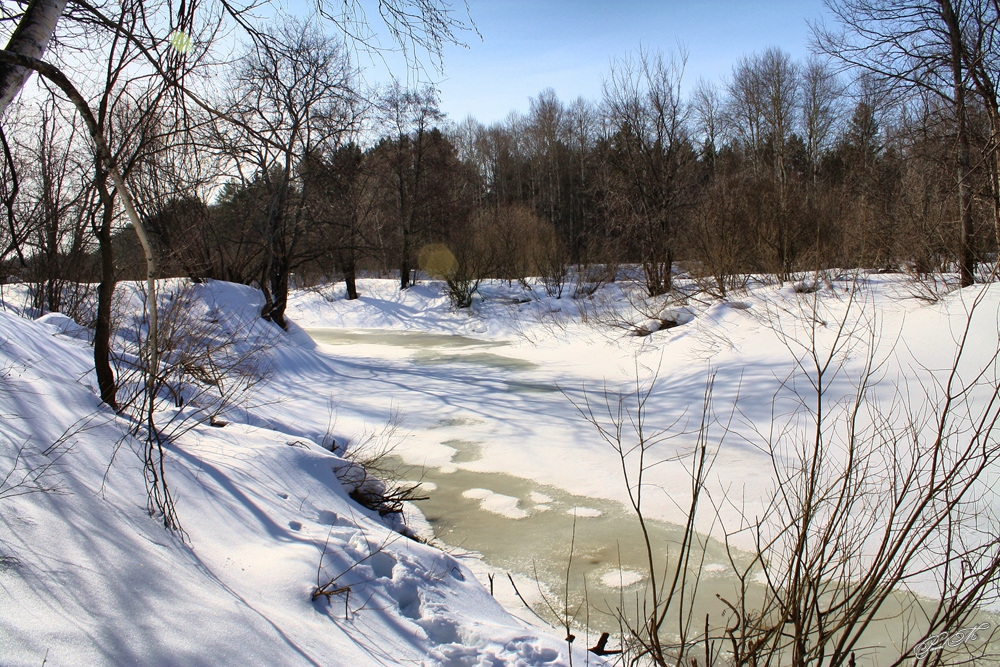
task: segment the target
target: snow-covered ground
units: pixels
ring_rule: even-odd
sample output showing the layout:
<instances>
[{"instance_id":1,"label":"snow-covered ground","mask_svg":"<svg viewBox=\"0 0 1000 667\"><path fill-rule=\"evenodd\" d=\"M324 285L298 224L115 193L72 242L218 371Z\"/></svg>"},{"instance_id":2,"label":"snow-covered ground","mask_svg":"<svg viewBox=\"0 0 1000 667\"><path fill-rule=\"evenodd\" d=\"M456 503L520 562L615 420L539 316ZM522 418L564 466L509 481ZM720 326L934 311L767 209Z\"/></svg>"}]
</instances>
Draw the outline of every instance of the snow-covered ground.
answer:
<instances>
[{"instance_id":1,"label":"snow-covered ground","mask_svg":"<svg viewBox=\"0 0 1000 667\"><path fill-rule=\"evenodd\" d=\"M128 426L98 402L90 349L65 317L53 314L34 322L0 310L0 411L3 421L0 449L3 474L17 465L5 488L63 451L48 480L59 483L60 494L32 494L0 498L0 587L0 662L4 665L448 665L568 665L565 643L510 616L454 557L388 530L376 515L351 502L333 471L344 462L303 435L325 427L328 396L348 406L352 389L341 384L342 363L317 351L302 334L280 335L269 353L276 372L272 381L249 400L273 415L261 418L232 408L224 429L204 425L189 431L168 448L168 476L188 539L186 544L147 516L141 463L131 450L136 444L122 437ZM215 282L198 290L205 313L221 310L229 318L253 317L258 294L249 289ZM314 587L332 580L345 591L315 602L310 599ZM575 664L588 660L581 647Z\"/></svg>"},{"instance_id":2,"label":"snow-covered ground","mask_svg":"<svg viewBox=\"0 0 1000 667\"><path fill-rule=\"evenodd\" d=\"M656 380L648 404L648 427L688 431L699 422L707 378L714 373L713 412L732 426L711 470L713 488L740 499L739 510L751 513L765 501L771 485L770 461L753 428L766 431L785 394L798 395L788 380L808 332L815 331L820 350L834 338L840 316L862 323L828 400L849 395L867 357L864 332L873 332L886 401L903 390L922 396L930 377L950 367L976 291L959 291L931 305L910 297L903 279L868 275L852 306L848 281L821 290L818 313L802 308L812 300L791 287L763 286L733 301L696 300L644 314L608 305L624 303L615 284L584 300L527 295L517 285L487 284L472 310L453 311L439 283L422 283L402 293L390 280L359 280L360 300L344 301L342 285L293 293L288 333L255 325L270 343L261 355L270 375L220 415L226 427L197 426L180 434L167 448L167 473L188 541L168 533L146 513L142 467L124 421L99 403L86 334L57 313L34 321L18 316L24 294L8 287L0 317L0 473L17 468L0 490L0 661L4 665L134 664L153 665L508 665L522 667L570 664L561 636L516 619L494 600L462 559L401 536L348 498L335 472L346 463L320 445L356 443L394 418L400 425L396 453L411 465L511 474L586 497L625 501L616 454L574 408ZM255 318L260 294L249 288L215 282L190 287L196 317L241 331ZM690 487L685 459L654 467L646 511L664 521L681 521ZM974 311L968 358L988 360L997 347L999 290L993 285ZM514 521L547 505L537 497L518 499L475 487L466 497ZM62 492L1 497L23 472L60 456L50 473ZM644 337L608 324L624 319L651 330L650 315L686 323ZM689 432L662 444L661 458L688 451L695 440ZM332 344L314 342L304 329L340 329ZM572 664L600 664L578 641ZM331 580L339 593L311 601L311 591ZM385 332L461 335L475 340L395 336ZM464 456L457 442L475 443L475 456Z\"/></svg>"}]
</instances>

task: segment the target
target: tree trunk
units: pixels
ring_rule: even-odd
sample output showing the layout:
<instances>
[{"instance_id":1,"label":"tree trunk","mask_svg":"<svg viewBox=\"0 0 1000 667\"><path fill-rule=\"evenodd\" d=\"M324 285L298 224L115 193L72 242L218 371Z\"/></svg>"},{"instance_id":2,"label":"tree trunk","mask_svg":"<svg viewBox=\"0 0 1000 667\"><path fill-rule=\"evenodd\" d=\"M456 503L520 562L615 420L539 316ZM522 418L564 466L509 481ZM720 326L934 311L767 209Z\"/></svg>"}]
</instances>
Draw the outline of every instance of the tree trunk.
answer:
<instances>
[{"instance_id":1,"label":"tree trunk","mask_svg":"<svg viewBox=\"0 0 1000 667\"><path fill-rule=\"evenodd\" d=\"M352 261L350 264L344 267L344 275L348 300L355 300L359 298L356 282L356 267Z\"/></svg>"},{"instance_id":2,"label":"tree trunk","mask_svg":"<svg viewBox=\"0 0 1000 667\"><path fill-rule=\"evenodd\" d=\"M287 304L289 271L288 252L282 233L287 223L288 175L287 170L278 186L277 192L273 194L264 233L266 258L259 283L265 300L261 312L261 318L277 324L283 329L287 329L287 323L284 317L284 311Z\"/></svg>"},{"instance_id":3,"label":"tree trunk","mask_svg":"<svg viewBox=\"0 0 1000 667\"><path fill-rule=\"evenodd\" d=\"M276 233L278 212L281 205L272 203L264 234L265 259L259 280L259 285L262 292L264 301L260 315L262 319L273 322L274 298L271 289L276 258L274 237Z\"/></svg>"},{"instance_id":4,"label":"tree trunk","mask_svg":"<svg viewBox=\"0 0 1000 667\"><path fill-rule=\"evenodd\" d=\"M1000 115L994 119L994 126L991 150L993 154L991 182L992 188L992 199L994 218L994 232L998 256L1000 256Z\"/></svg>"},{"instance_id":5,"label":"tree trunk","mask_svg":"<svg viewBox=\"0 0 1000 667\"><path fill-rule=\"evenodd\" d=\"M976 260L974 246L974 232L971 190L969 180L970 170L970 142L967 119L966 98L966 89L964 77L963 57L964 51L961 27L950 0L939 0L942 12L942 17L948 29L950 45L950 60L954 90L954 106L958 146L956 161L957 192L961 231L960 264L961 286L966 287L974 284Z\"/></svg>"},{"instance_id":6,"label":"tree trunk","mask_svg":"<svg viewBox=\"0 0 1000 667\"><path fill-rule=\"evenodd\" d=\"M268 256L260 275L259 282L259 286L263 296L263 303L260 314L261 318L267 321L271 321L271 315L274 305L270 287L273 258Z\"/></svg>"},{"instance_id":7,"label":"tree trunk","mask_svg":"<svg viewBox=\"0 0 1000 667\"><path fill-rule=\"evenodd\" d=\"M267 318L285 330L287 330L287 323L284 314L287 304L289 288L289 267L288 258L283 254L276 257L272 263L271 284L271 292L272 306Z\"/></svg>"},{"instance_id":8,"label":"tree trunk","mask_svg":"<svg viewBox=\"0 0 1000 667\"><path fill-rule=\"evenodd\" d=\"M105 175L100 173L96 183L104 209L100 226L97 230L101 269L101 281L98 287L98 299L94 341L94 358L99 390L102 401L117 411L116 384L110 360L111 354L112 303L116 282L111 226L113 215L113 199L107 188Z\"/></svg>"},{"instance_id":9,"label":"tree trunk","mask_svg":"<svg viewBox=\"0 0 1000 667\"><path fill-rule=\"evenodd\" d=\"M45 52L47 45L66 6L66 0L32 0L20 20L5 49L10 52L40 60ZM8 62L0 62L0 114L9 106L32 72L31 68Z\"/></svg>"},{"instance_id":10,"label":"tree trunk","mask_svg":"<svg viewBox=\"0 0 1000 667\"><path fill-rule=\"evenodd\" d=\"M410 251L409 244L410 246L409 234L404 230L402 235L402 239L400 263L400 290L406 290L410 285L410 268L409 255Z\"/></svg>"},{"instance_id":11,"label":"tree trunk","mask_svg":"<svg viewBox=\"0 0 1000 667\"><path fill-rule=\"evenodd\" d=\"M993 213L994 234L997 250L1000 251L1000 101L997 94L997 86L989 66L990 58L986 57L993 54L983 50L993 43L994 23L989 16L976 13L973 27L974 33L963 51L964 64L983 102L990 126L990 138L986 145L986 164L990 187ZM994 3L994 19L998 17L1000 6Z\"/></svg>"},{"instance_id":12,"label":"tree trunk","mask_svg":"<svg viewBox=\"0 0 1000 667\"><path fill-rule=\"evenodd\" d=\"M1000 252L1000 104L997 99L994 85L986 72L981 72L981 76L977 77L973 74L981 96L985 102L985 106L990 125L990 137L986 149L988 156L986 163L989 180L993 213L994 233L997 251Z\"/></svg>"},{"instance_id":13,"label":"tree trunk","mask_svg":"<svg viewBox=\"0 0 1000 667\"><path fill-rule=\"evenodd\" d=\"M58 230L58 220L53 213L47 213L46 236L45 286L44 305L44 310L48 312L61 312L61 295L62 277L60 273L60 266Z\"/></svg>"}]
</instances>

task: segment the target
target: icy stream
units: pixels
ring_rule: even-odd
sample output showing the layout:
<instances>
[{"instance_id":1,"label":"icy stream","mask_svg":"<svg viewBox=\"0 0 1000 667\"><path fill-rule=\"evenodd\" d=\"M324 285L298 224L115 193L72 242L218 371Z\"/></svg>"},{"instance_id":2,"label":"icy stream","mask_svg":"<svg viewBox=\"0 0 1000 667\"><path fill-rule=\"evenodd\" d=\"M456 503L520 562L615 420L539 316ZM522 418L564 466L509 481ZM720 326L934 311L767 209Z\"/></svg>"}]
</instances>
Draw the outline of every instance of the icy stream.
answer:
<instances>
[{"instance_id":1,"label":"icy stream","mask_svg":"<svg viewBox=\"0 0 1000 667\"><path fill-rule=\"evenodd\" d=\"M442 545L479 553L491 570L518 574L522 593L547 620L554 621L541 592L556 609L565 612L568 567L570 612L578 608L577 621L598 628L614 629L614 620L607 613L624 606L634 608L636 597L647 587L648 562L640 528L633 514L618 502L582 496L513 475L469 469L481 456L483 442L448 437L457 428L476 426L479 433L487 426L481 416L475 420L442 419L420 434L431 437L440 432L439 444L453 452L448 463L440 466L406 466L401 458L395 461L411 480L423 482L421 494L428 497L417 504ZM339 346L351 345L361 353L376 353L369 346L383 347L391 358L402 348L409 364L442 367L467 363L480 368L493 379L502 380L511 394L558 393L556 385L538 380L537 374L521 378L519 372L538 369L535 363L500 354L507 344L451 335L398 331L315 329L308 332L318 342ZM728 580L727 557L721 545L711 542L702 565L705 582L697 598L714 611L721 611L715 593L731 594L733 583ZM680 527L656 521L647 522L654 548L675 551L683 536ZM618 483L618 470L608 470L607 484ZM510 588L510 582L501 575L494 586Z\"/></svg>"},{"instance_id":2,"label":"icy stream","mask_svg":"<svg viewBox=\"0 0 1000 667\"><path fill-rule=\"evenodd\" d=\"M454 467L410 469L423 484L427 498L417 505L434 530L436 538L446 545L479 552L491 569L518 574L522 594L534 601L533 607L550 621L555 620L548 604L564 614L568 587L571 614L575 614L578 623L600 630L613 630L616 625L610 613L620 608L634 609L636 597L646 589L648 564L640 527L634 516L617 502L581 496L512 475L471 471L461 466L477 459L477 445L473 442L450 440L441 444L455 448ZM716 608L715 593L732 593L732 582L725 579L729 569L723 548L710 541L703 565L704 585L698 596L699 606ZM675 553L683 535L680 527L650 520L647 525L655 551ZM508 588L512 585L501 573L494 586Z\"/></svg>"},{"instance_id":3,"label":"icy stream","mask_svg":"<svg viewBox=\"0 0 1000 667\"><path fill-rule=\"evenodd\" d=\"M446 462L438 455L432 464L416 465L397 457L395 462L408 480L422 482L420 508L441 548L479 553L494 579L483 584L497 587L497 597L511 601L511 584L504 575L510 572L534 612L557 627L566 614L574 618L574 627L588 627L595 632L616 632L618 609L633 619L649 587L647 552L639 524L632 509L610 500L577 495L515 475L477 469L485 447L502 448L502 438L483 443L484 433L507 433L496 405L482 405L475 417L439 419L416 430L412 435L421 442L449 453ZM442 407L471 400L469 377L492 386L487 396L494 402L530 400L531 394L546 399L560 391L539 364L504 353L509 343L423 332L351 329L310 329L309 333L317 342L335 346L334 351L364 358L383 375L412 374L423 366L434 373L432 394ZM717 596L736 600L737 583L725 549L718 541L702 539L703 544L694 550L692 567L701 572L694 600L693 623L702 628L706 614L723 623L726 609ZM665 552L672 567L682 536L682 527L647 519L647 528L656 558L658 585L674 573L662 560ZM881 646L892 646L903 629L898 619L875 625L866 632L868 658L877 661ZM621 484L619 469L605 470L608 485ZM912 598L900 598L888 606L912 604ZM760 583L751 583L753 597L761 595ZM886 617L891 619L898 614L886 608Z\"/></svg>"}]
</instances>

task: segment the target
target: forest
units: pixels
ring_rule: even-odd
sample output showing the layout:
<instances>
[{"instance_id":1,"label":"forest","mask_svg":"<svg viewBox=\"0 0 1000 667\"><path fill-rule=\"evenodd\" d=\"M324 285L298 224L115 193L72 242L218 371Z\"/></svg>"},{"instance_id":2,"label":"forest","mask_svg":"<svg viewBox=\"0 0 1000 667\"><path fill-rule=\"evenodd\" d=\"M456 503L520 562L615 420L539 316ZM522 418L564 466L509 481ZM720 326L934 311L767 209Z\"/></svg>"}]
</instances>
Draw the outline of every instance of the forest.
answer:
<instances>
[{"instance_id":1,"label":"forest","mask_svg":"<svg viewBox=\"0 0 1000 667\"><path fill-rule=\"evenodd\" d=\"M483 278L517 281L540 275L549 293L561 295L568 271L586 277L569 296L579 297L614 278L618 265L640 265L644 289L652 296L670 293L677 272L689 276L710 293L723 296L764 274L783 282L801 271L859 268L909 273L919 280L954 272L963 286L990 275L1000 232L996 8L985 2L960 3L950 15L933 3L832 2L846 31L814 26L815 56L798 63L777 46L741 57L725 82L685 80L686 54L641 48L614 60L603 76L602 98L564 101L548 88L530 100L529 111L492 124L444 118L433 86L368 85L359 67L357 47L320 19L285 16L246 32L216 39L235 50L227 57L210 40L228 17L190 13L170 34L183 36L182 47L140 32L155 19L174 21L146 4L125 2L73 25L87 36L60 36L56 54L88 76L79 80L158 257L158 276L225 280L259 287L265 296L264 318L282 325L289 287L343 279L353 299L358 275L396 275L403 290L422 274L446 279L455 307L467 307ZM4 122L2 279L31 283L37 311L76 312L92 287L144 276L143 251L103 167L95 169L91 137L66 96L48 84L7 111Z\"/></svg>"}]
</instances>

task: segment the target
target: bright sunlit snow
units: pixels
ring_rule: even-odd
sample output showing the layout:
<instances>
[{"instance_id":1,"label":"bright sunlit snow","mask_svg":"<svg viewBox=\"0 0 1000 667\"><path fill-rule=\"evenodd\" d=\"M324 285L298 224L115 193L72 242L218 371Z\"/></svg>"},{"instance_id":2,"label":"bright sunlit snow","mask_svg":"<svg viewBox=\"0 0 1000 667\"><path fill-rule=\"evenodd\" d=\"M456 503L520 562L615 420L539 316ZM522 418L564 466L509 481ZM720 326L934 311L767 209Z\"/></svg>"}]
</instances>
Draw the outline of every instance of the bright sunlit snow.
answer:
<instances>
[{"instance_id":1,"label":"bright sunlit snow","mask_svg":"<svg viewBox=\"0 0 1000 667\"><path fill-rule=\"evenodd\" d=\"M737 302L694 302L674 314L679 326L636 337L600 317L621 286L611 285L590 299L524 298L520 286L487 284L472 310L454 312L438 282L422 283L401 294L391 280L360 280L361 300L345 301L341 285L293 293L287 333L262 324L268 378L221 415L227 426L192 425L167 446L167 474L188 541L167 532L147 515L142 466L124 420L99 403L87 331L57 313L34 321L22 316L25 291L6 286L0 316L0 460L4 474L60 456L51 472L60 492L0 498L0 637L4 665L386 665L568 665L567 645L556 631L537 627L508 590L496 590L496 600L479 581L490 568L469 553L476 545L452 545L451 554L404 537L350 499L336 474L346 462L320 445L353 446L395 422L394 453L410 466L405 478L419 481L421 468L509 475L586 498L628 502L618 457L579 411L605 410L605 392L629 392L656 381L648 402L648 427L676 434L661 444L644 501L648 516L667 522L683 522L691 490L688 459L710 375L714 375L711 438L729 428L709 475L722 521L753 514L773 490L770 464L757 436L771 424L774 406L790 408L797 387L789 382L803 333L814 330L821 345L832 335L827 325L858 305L872 331L884 398L933 390L930 379L950 365L978 288L955 292L935 304L913 299L899 277L865 276L865 285L849 306L847 280L819 294L829 321L803 322L802 296L788 286L760 286ZM235 330L255 320L261 294L247 287L214 282L191 286L200 314ZM527 490L521 496L477 486L462 493L489 520L509 522L549 508L554 493ZM986 359L997 347L999 291L993 285L974 312L967 353L969 360ZM852 393L852 379L865 363L871 340L861 336L834 381L831 404ZM637 583L641 574L609 570L599 581L613 589ZM600 664L580 640L572 664ZM567 508L584 523L602 512L583 505ZM311 601L312 589L329 581L339 593ZM564 507L548 514L573 522ZM706 513L702 531L719 530Z\"/></svg>"},{"instance_id":2,"label":"bright sunlit snow","mask_svg":"<svg viewBox=\"0 0 1000 667\"><path fill-rule=\"evenodd\" d=\"M474 488L466 491L462 494L464 497L480 501L480 507L484 510L513 520L522 519L528 517L528 512L518 507L518 498L492 492L486 489Z\"/></svg>"}]
</instances>

